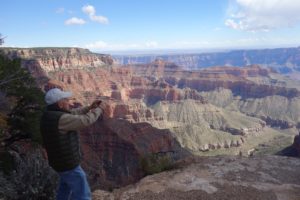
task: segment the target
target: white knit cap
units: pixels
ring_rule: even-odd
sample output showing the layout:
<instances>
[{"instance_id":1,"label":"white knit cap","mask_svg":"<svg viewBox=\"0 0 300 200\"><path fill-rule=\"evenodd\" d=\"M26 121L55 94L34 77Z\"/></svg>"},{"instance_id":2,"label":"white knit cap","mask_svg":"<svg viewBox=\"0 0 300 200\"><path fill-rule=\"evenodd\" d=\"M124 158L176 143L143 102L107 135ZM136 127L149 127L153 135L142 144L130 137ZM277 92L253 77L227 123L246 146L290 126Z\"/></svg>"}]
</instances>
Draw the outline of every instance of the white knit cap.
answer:
<instances>
[{"instance_id":1,"label":"white knit cap","mask_svg":"<svg viewBox=\"0 0 300 200\"><path fill-rule=\"evenodd\" d=\"M61 100L61 99L68 98L72 96L72 93L70 92L65 92L61 90L58 88L54 88L50 90L46 93L45 98L45 103L46 101L47 105L49 105L53 104Z\"/></svg>"}]
</instances>

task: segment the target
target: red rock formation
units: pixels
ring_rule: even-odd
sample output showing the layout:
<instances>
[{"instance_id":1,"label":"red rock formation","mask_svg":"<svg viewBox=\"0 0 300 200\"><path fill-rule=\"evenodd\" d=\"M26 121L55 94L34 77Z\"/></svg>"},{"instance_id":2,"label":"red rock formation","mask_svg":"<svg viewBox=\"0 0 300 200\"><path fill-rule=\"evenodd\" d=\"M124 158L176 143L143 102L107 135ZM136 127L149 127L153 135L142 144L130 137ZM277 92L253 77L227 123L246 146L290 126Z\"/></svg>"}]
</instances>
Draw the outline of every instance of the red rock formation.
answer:
<instances>
[{"instance_id":1,"label":"red rock formation","mask_svg":"<svg viewBox=\"0 0 300 200\"><path fill-rule=\"evenodd\" d=\"M199 91L211 91L220 88L230 89L233 93L235 95L241 96L245 98L262 98L267 96L278 95L287 97L292 98L300 96L300 92L294 88L289 88L276 86L266 85L257 84L253 82L245 80L223 79L214 79L216 80L208 79L195 79L183 78L176 82L179 88L183 88L187 87Z\"/></svg>"},{"instance_id":2,"label":"red rock formation","mask_svg":"<svg viewBox=\"0 0 300 200\"><path fill-rule=\"evenodd\" d=\"M180 147L179 143L173 138L168 130L162 130L154 128L149 123L142 123L132 124L125 120L108 119L103 121L99 121L92 127L83 131L81 135L82 146L83 146L84 161L83 165L89 176L93 185L105 189L109 189L109 187L117 187L132 183L140 179L145 174L140 164L141 159L148 154L169 155L172 159L176 160L189 154Z\"/></svg>"},{"instance_id":3,"label":"red rock formation","mask_svg":"<svg viewBox=\"0 0 300 200\"><path fill-rule=\"evenodd\" d=\"M219 74L223 74L232 75L236 77L244 78L248 77L267 76L270 74L271 70L271 69L262 68L257 65L251 65L243 68L237 67L213 67L208 69L204 69L203 72L214 73Z\"/></svg>"},{"instance_id":4,"label":"red rock formation","mask_svg":"<svg viewBox=\"0 0 300 200\"><path fill-rule=\"evenodd\" d=\"M47 73L51 71L70 69L77 68L89 68L102 66L106 64L109 65L113 64L113 60L111 56L108 55L91 53L88 49L72 48L33 48L29 49L25 48L22 49L18 48L6 48L2 50L4 54L11 58L22 58L24 62L24 65L33 66L31 65L39 66Z\"/></svg>"}]
</instances>

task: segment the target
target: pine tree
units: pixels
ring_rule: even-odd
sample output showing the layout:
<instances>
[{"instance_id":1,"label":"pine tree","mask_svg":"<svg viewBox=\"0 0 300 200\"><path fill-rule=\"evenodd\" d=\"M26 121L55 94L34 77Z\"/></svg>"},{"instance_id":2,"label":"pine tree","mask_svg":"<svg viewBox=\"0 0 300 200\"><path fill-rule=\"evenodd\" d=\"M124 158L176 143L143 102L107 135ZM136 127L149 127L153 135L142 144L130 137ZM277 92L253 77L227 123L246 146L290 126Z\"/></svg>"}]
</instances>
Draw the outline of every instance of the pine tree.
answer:
<instances>
[{"instance_id":1,"label":"pine tree","mask_svg":"<svg viewBox=\"0 0 300 200\"><path fill-rule=\"evenodd\" d=\"M41 139L39 129L39 119L42 113L41 109L44 105L43 96L43 92L38 88L34 79L29 72L25 69L21 67L21 63L20 59L15 59L11 60L7 58L0 54L0 92L4 95L11 100L10 105L13 107L7 117L8 132L11 137L4 139L5 145L9 145L18 140L27 138L39 143L41 143Z\"/></svg>"}]
</instances>

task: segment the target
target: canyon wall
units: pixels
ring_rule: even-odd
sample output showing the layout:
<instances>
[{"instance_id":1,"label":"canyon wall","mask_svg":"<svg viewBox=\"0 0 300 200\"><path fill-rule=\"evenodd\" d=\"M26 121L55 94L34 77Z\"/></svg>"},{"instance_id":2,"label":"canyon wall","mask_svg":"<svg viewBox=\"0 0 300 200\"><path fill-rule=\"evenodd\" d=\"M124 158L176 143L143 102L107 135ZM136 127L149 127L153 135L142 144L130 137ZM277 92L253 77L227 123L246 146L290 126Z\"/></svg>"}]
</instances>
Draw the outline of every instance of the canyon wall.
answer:
<instances>
[{"instance_id":1,"label":"canyon wall","mask_svg":"<svg viewBox=\"0 0 300 200\"><path fill-rule=\"evenodd\" d=\"M242 67L247 65L256 64L272 68L278 71L283 73L287 73L293 71L300 71L300 48L298 47L296 48L288 48L268 49L246 50L235 50L223 52L207 53L203 53L185 54L187 53L164 55L165 54L157 55L140 55L142 56L134 55L115 55L114 58L121 64L145 64L150 63L159 58L169 62L172 62L187 69L196 69L209 67L214 66L237 66Z\"/></svg>"},{"instance_id":2,"label":"canyon wall","mask_svg":"<svg viewBox=\"0 0 300 200\"><path fill-rule=\"evenodd\" d=\"M163 156L167 156L172 163L189 155L187 151L183 149L172 135L169 130L156 129L147 123L131 123L126 120L118 119L108 119L100 120L92 126L82 131L81 135L81 139L83 150L83 155L84 159L83 166L85 168L91 183L93 187L109 190L109 189L124 186L128 184L133 183L145 176L145 170L141 164L142 160L146 158L150 155Z\"/></svg>"}]
</instances>

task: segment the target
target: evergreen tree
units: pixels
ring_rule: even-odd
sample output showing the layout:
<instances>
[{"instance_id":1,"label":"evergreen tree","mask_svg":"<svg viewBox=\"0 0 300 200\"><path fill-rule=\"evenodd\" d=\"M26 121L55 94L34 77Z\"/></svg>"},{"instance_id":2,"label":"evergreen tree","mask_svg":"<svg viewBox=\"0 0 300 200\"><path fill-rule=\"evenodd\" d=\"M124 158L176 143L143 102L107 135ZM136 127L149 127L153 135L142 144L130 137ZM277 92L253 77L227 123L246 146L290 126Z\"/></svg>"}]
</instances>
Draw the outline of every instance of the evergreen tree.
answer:
<instances>
[{"instance_id":1,"label":"evergreen tree","mask_svg":"<svg viewBox=\"0 0 300 200\"><path fill-rule=\"evenodd\" d=\"M35 81L27 70L21 67L21 59L15 59L11 60L0 54L0 92L12 101L10 103L13 107L7 117L8 132L11 137L4 139L5 145L8 146L14 142L21 139L28 138L32 139L36 142L41 143L41 139L39 129L39 121L41 114L41 107L44 106L43 97L43 93L37 86Z\"/></svg>"}]
</instances>

